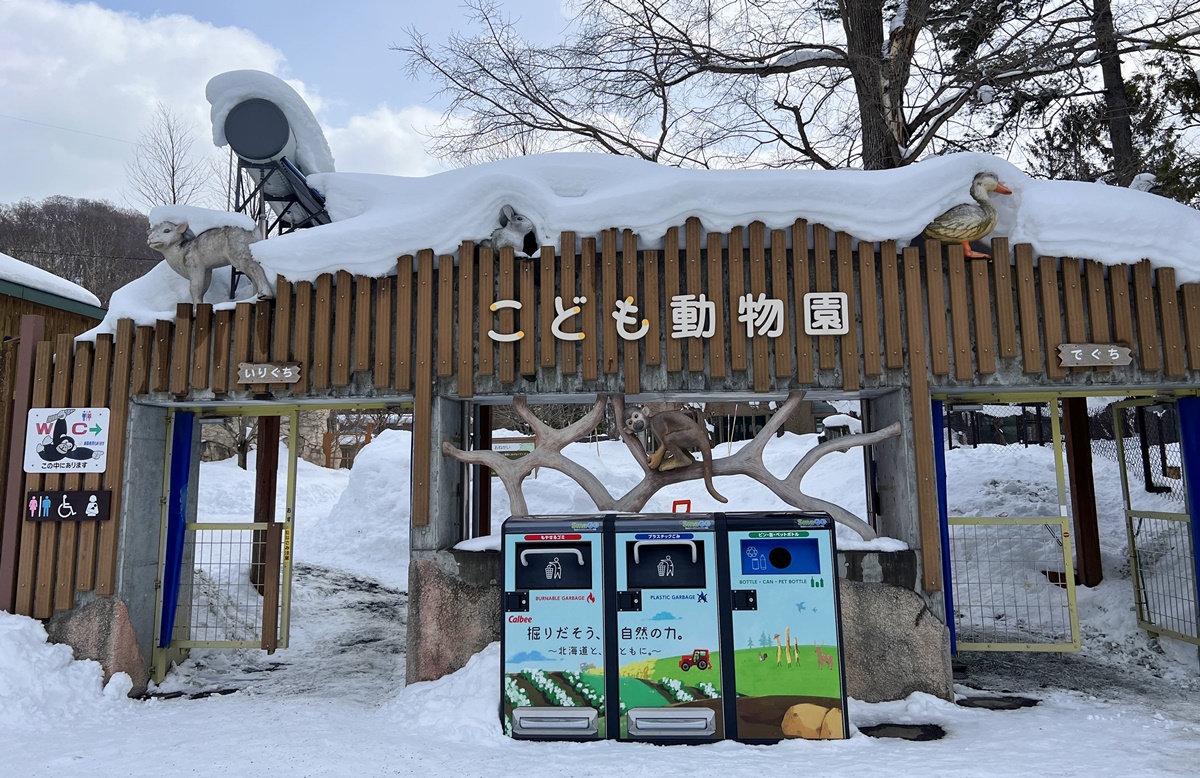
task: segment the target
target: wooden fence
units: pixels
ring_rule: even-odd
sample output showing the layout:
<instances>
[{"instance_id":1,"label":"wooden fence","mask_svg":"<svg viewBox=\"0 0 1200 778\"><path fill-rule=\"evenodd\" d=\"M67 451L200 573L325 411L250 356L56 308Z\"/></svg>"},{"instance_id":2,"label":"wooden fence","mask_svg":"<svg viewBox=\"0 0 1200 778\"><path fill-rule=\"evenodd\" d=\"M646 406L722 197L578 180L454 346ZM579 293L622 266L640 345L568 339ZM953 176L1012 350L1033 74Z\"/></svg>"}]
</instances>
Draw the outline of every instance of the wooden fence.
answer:
<instances>
[{"instance_id":1,"label":"wooden fence","mask_svg":"<svg viewBox=\"0 0 1200 778\"><path fill-rule=\"evenodd\" d=\"M1195 384L1200 375L1200 283L1176 284L1173 269L1035 256L1030 246L993 240L994 261L964 258L960 246L855 243L849 235L797 220L789 230L768 230L758 222L723 233L704 233L696 218L667 232L661 249L640 249L633 233L607 230L596 237L561 236L562 257L549 247L530 260L463 242L458 257L426 251L398 258L395 277L372 278L343 271L296 283L279 278L276 299L221 308L179 304L175 319L144 327L121 319L114 334L76 345L68 337L37 345L32 392L33 406L94 405L111 407L110 472L97 476L25 476L25 488L112 488L114 519L99 526L22 522L15 611L42 617L70 606L75 590L113 591L125 428L130 396L196 401L269 396L283 403L296 398L394 397L414 400L414 440L428 440L433 397L533 394L751 395L808 389L867 390L911 388L926 589L940 587L930 388ZM802 303L806 292L846 292L852 330L845 337L805 335ZM1062 342L1120 343L1132 347L1136 361L1129 367L1062 368L1055 351ZM739 316L739 300L748 294L782 301L785 320L779 338L749 335ZM672 338L673 296L713 302L713 338ZM238 385L238 362L296 361L303 364L299 383ZM427 524L434 446L417 446L413 458L413 522ZM638 306L631 331L647 320L644 338L624 339L612 314L622 300ZM524 334L518 341L498 342L488 332ZM562 332L584 334L578 341L552 335L557 318ZM6 513L2 529L9 530L15 517ZM494 304L516 299L520 309Z\"/></svg>"}]
</instances>

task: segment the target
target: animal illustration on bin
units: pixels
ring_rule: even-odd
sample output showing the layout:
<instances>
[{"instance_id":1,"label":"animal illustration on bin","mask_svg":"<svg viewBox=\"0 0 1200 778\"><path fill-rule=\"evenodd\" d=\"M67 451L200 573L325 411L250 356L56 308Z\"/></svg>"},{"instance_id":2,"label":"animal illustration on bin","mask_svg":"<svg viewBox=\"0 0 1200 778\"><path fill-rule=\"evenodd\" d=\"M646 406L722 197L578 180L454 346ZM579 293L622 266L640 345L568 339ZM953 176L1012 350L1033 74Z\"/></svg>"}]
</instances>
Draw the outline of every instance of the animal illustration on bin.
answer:
<instances>
[{"instance_id":1,"label":"animal illustration on bin","mask_svg":"<svg viewBox=\"0 0 1200 778\"><path fill-rule=\"evenodd\" d=\"M827 514L794 512L742 514L606 514L594 516L515 517L504 523L504 613L501 717L508 735L525 739L577 740L612 739L666 743L696 743L727 739L761 744L790 738L831 739L847 738L844 672L842 668L834 522Z\"/></svg>"}]
</instances>

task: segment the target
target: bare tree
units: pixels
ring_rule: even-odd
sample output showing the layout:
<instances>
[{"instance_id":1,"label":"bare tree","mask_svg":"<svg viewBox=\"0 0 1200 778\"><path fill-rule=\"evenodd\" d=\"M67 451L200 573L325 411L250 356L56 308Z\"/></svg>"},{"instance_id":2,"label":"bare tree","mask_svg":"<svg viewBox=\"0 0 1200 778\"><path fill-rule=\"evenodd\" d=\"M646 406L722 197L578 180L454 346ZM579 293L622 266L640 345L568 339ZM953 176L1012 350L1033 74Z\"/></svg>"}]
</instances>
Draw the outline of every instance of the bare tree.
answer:
<instances>
[{"instance_id":1,"label":"bare tree","mask_svg":"<svg viewBox=\"0 0 1200 778\"><path fill-rule=\"evenodd\" d=\"M1026 120L1053 121L1046 109L1079 94L1097 92L1101 65L1110 78L1113 59L1147 50L1194 52L1200 27L1200 0L1123 1L1106 27L1102 11L1086 0L819 0L583 0L564 40L548 47L526 43L493 0L469 0L478 33L432 44L413 29L400 47L414 73L432 75L450 101L443 130L431 149L439 156L469 163L516 144L547 150L594 149L677 165L720 167L752 165L887 168L908 164L927 154L967 148L997 150L1016 139Z\"/></svg>"},{"instance_id":2,"label":"bare tree","mask_svg":"<svg viewBox=\"0 0 1200 778\"><path fill-rule=\"evenodd\" d=\"M214 204L222 196L225 174L212 154L201 154L194 151L195 139L193 128L168 106L159 102L153 117L139 138L132 159L126 164L127 196L130 201L149 207L166 204L188 204L203 205Z\"/></svg>"}]
</instances>

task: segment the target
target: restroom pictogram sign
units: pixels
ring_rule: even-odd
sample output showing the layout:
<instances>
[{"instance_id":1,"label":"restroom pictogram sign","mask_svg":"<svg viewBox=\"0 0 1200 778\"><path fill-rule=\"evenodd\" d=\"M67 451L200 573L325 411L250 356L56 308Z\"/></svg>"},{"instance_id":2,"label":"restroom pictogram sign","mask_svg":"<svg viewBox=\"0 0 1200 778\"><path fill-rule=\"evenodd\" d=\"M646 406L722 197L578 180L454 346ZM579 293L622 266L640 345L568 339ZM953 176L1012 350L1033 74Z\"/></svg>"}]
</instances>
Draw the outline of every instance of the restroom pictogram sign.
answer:
<instances>
[{"instance_id":1,"label":"restroom pictogram sign","mask_svg":"<svg viewBox=\"0 0 1200 778\"><path fill-rule=\"evenodd\" d=\"M71 521L106 520L110 518L110 490L41 490L28 492L22 511L28 521Z\"/></svg>"}]
</instances>

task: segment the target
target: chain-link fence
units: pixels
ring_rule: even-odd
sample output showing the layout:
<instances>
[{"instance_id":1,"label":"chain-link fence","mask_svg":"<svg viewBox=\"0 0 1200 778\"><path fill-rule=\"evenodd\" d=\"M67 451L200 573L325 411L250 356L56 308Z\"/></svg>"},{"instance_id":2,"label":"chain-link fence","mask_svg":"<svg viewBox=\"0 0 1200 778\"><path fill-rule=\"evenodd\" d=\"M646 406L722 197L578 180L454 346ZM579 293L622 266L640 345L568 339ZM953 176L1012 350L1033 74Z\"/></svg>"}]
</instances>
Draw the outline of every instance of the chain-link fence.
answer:
<instances>
[{"instance_id":1,"label":"chain-link fence","mask_svg":"<svg viewBox=\"0 0 1200 778\"><path fill-rule=\"evenodd\" d=\"M1125 465L1129 484L1131 507L1137 507L1139 494L1157 495L1178 504L1181 508L1186 505L1185 485L1183 481L1177 410L1174 402L1150 405L1140 405L1118 408L1114 418L1113 405L1090 404L1089 415L1093 457L1103 457L1115 462L1120 462L1116 437L1119 432L1124 442Z\"/></svg>"}]
</instances>

